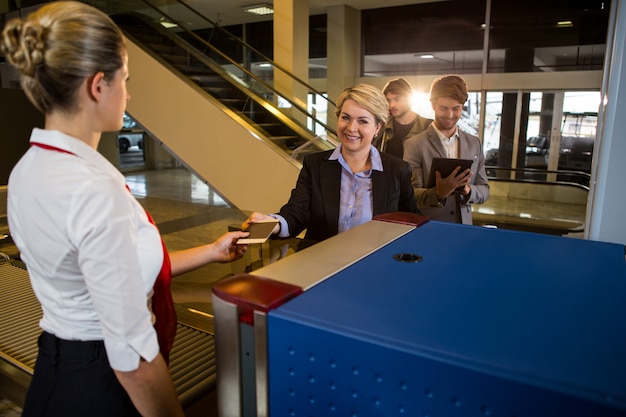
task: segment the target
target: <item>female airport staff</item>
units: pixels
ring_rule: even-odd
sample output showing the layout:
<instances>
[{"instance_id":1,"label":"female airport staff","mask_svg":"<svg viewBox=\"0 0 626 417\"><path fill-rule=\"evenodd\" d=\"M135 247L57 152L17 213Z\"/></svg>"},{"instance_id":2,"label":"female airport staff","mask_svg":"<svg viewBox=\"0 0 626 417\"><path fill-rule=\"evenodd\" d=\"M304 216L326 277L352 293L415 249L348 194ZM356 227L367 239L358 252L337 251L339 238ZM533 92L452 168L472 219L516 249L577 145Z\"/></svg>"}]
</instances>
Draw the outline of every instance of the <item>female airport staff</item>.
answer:
<instances>
[{"instance_id":1,"label":"female airport staff","mask_svg":"<svg viewBox=\"0 0 626 417\"><path fill-rule=\"evenodd\" d=\"M245 230L249 223L274 217L279 219L279 223L272 232L280 237L296 236L306 229L305 240L317 242L371 220L374 215L395 211L418 212L411 182L411 173L409 165L401 159L379 152L372 144L373 137L378 134L388 117L388 107L385 97L379 89L367 84L360 84L344 90L337 101L337 134L341 144L336 149L308 155L303 159L303 166L289 200L280 210L278 214L266 215L256 212L252 213L242 226Z\"/></svg>"},{"instance_id":2,"label":"female airport staff","mask_svg":"<svg viewBox=\"0 0 626 417\"><path fill-rule=\"evenodd\" d=\"M226 234L210 244L171 254L171 265L157 230L144 210L128 191L122 174L96 151L102 132L120 130L127 99L128 60L123 34L107 15L88 5L77 2L52 2L22 20L16 19L6 23L0 44L10 63L20 71L23 88L34 105L45 114L45 129L33 129L30 141L32 146L14 168L9 179L8 212L9 227L29 272L33 288L42 306L43 314L38 357L22 416L182 416L183 412L158 343L152 316L163 309L163 302L155 294L170 295L167 284L155 287L156 276L167 278L211 262L226 262L240 257L247 247L234 242L248 233L235 232Z\"/></svg>"}]
</instances>

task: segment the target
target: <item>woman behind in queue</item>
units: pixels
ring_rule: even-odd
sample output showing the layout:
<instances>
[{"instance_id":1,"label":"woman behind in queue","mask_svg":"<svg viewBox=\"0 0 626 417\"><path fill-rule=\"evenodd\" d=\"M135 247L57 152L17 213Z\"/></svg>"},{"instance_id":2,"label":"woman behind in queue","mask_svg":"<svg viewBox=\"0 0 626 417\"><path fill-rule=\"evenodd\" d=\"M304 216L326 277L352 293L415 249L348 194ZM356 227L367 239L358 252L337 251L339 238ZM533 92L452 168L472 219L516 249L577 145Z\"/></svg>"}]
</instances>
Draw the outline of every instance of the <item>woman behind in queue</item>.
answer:
<instances>
[{"instance_id":1,"label":"woman behind in queue","mask_svg":"<svg viewBox=\"0 0 626 417\"><path fill-rule=\"evenodd\" d=\"M288 202L280 210L278 214L266 215L254 211L241 227L245 230L249 223L274 217L280 220L273 233L281 237L295 237L306 229L305 240L311 242L320 241L369 221L377 214L400 211L418 213L411 181L411 170L406 162L389 154L381 153L372 145L372 141L388 118L388 104L382 92L373 86L364 84L344 89L337 102L336 113L337 119L337 134L341 144L336 149L312 154L305 156L301 172Z\"/></svg>"},{"instance_id":2,"label":"woman behind in queue","mask_svg":"<svg viewBox=\"0 0 626 417\"><path fill-rule=\"evenodd\" d=\"M45 129L33 129L30 140L31 146L11 172L8 189L8 217L10 230L28 270L33 288L43 310L38 357L22 416L182 416L183 412L163 355L169 352L168 347L160 351L157 337L163 300L156 298L159 279L188 271L211 262L227 262L241 257L247 246L234 243L248 233L228 232L213 243L167 255L158 231L148 215L126 188L124 176L96 151L102 132L120 130L127 100L128 59L123 34L107 15L90 6L77 2L53 2L23 19L16 19L6 23L0 44L9 61L20 71L23 89L34 105L45 114ZM162 289L171 298L168 285Z\"/></svg>"}]
</instances>

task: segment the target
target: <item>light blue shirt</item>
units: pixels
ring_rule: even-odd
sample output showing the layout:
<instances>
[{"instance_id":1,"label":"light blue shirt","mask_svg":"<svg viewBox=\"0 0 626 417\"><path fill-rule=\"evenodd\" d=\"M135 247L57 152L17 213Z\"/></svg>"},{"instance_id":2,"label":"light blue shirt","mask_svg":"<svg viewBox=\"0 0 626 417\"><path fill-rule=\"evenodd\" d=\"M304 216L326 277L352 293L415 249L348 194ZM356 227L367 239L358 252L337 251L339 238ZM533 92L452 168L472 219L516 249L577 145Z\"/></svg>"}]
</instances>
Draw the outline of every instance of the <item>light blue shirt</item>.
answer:
<instances>
[{"instance_id":1,"label":"light blue shirt","mask_svg":"<svg viewBox=\"0 0 626 417\"><path fill-rule=\"evenodd\" d=\"M372 170L383 172L383 166L379 151L372 145L370 149L370 155L371 165L370 169L354 174L341 154L341 143L333 152L328 160L337 160L342 167L340 187L340 205L339 210L338 233L346 231L354 227L371 220L373 216ZM280 223L280 228L279 237L289 237L289 232L287 222L283 217L277 214L271 214L271 216L277 218Z\"/></svg>"},{"instance_id":2,"label":"light blue shirt","mask_svg":"<svg viewBox=\"0 0 626 417\"><path fill-rule=\"evenodd\" d=\"M371 168L365 171L353 173L341 153L341 145L339 145L328 160L337 160L342 167L338 231L340 233L371 220L373 216L372 171L374 170L383 171L382 163L378 151L372 146L370 150Z\"/></svg>"}]
</instances>

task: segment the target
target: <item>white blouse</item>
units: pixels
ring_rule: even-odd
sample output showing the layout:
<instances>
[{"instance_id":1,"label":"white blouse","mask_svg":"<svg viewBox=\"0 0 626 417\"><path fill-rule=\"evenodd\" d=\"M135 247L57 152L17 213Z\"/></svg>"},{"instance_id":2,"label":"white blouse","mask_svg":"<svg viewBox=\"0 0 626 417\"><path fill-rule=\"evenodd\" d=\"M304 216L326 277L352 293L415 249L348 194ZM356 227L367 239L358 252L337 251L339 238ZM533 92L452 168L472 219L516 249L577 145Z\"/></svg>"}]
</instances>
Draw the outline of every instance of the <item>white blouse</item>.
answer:
<instances>
[{"instance_id":1,"label":"white blouse","mask_svg":"<svg viewBox=\"0 0 626 417\"><path fill-rule=\"evenodd\" d=\"M30 142L42 143L71 153L32 146L13 169L8 183L8 218L10 231L27 267L34 291L42 306L43 316L39 325L46 331L66 340L103 340L112 369L130 371L138 367L140 357L150 361L158 354L159 348L148 305L154 282L162 265L163 255L159 232L148 220L145 211L126 188L124 176L99 153L83 142L57 131L33 129Z\"/></svg>"}]
</instances>

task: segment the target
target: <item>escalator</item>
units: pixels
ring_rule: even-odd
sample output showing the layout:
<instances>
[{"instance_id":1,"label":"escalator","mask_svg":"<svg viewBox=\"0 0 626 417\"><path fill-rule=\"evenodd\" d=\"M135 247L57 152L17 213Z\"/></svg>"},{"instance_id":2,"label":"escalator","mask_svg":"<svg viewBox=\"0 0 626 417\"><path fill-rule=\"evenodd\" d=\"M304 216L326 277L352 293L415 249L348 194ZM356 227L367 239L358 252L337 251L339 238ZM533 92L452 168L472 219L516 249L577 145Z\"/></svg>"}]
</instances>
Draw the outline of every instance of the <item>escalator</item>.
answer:
<instances>
[{"instance_id":1,"label":"escalator","mask_svg":"<svg viewBox=\"0 0 626 417\"><path fill-rule=\"evenodd\" d=\"M295 94L306 97L313 95L327 101L327 112L334 112L334 103L237 38L212 23L180 1L177 9L170 5L166 14L147 0L118 2L91 2L108 13L123 30L129 41L131 80L128 84L132 99L128 105L128 113L185 165L214 188L232 204L242 210L275 211L287 200L301 166L301 159L306 153L333 148L336 144L336 133L301 103L307 100L295 98ZM208 29L236 46L224 53L194 31L186 29L184 23L192 19L203 21L205 38ZM252 63L262 61L272 66L271 77L252 72ZM274 84L289 85L280 91ZM289 82L277 82L279 78Z\"/></svg>"},{"instance_id":2,"label":"escalator","mask_svg":"<svg viewBox=\"0 0 626 417\"><path fill-rule=\"evenodd\" d=\"M222 57L213 51L200 52L201 44L193 45L194 39L198 44L198 40L185 33L172 36L171 33L154 23L144 15L129 13L112 17L130 39L143 48L157 55L175 70L195 83L224 106L235 112L250 124L260 129L266 138L288 153L313 137L312 133L294 120L281 118L275 112L276 108L273 104L273 92L256 88L254 83L242 84L239 78L227 72L218 61Z\"/></svg>"}]
</instances>

